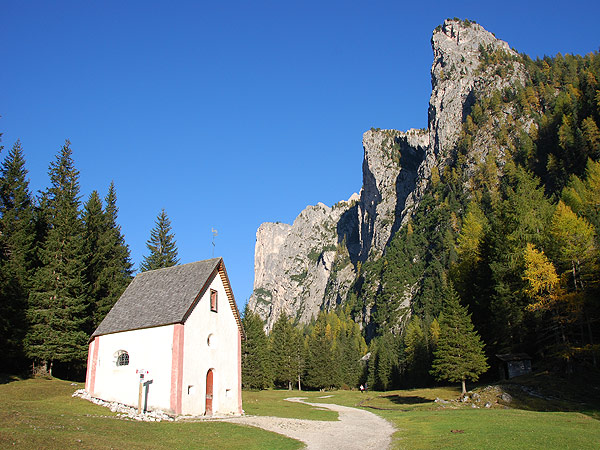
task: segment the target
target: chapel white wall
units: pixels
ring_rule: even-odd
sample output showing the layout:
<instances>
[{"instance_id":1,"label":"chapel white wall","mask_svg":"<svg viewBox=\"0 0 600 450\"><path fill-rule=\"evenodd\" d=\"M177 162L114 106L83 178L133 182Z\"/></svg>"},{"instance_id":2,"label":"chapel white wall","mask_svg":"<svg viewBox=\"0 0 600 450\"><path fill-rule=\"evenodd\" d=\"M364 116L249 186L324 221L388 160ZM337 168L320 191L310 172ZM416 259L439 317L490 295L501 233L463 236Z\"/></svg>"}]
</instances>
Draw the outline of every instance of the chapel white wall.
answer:
<instances>
[{"instance_id":1,"label":"chapel white wall","mask_svg":"<svg viewBox=\"0 0 600 450\"><path fill-rule=\"evenodd\" d=\"M99 336L98 359L96 369L95 383L93 396L109 401L116 401L136 408L138 404L139 378L136 369L144 369L149 372L145 377L145 381L151 381L147 386L148 394L147 409L170 409L171 367L172 363L173 325L122 332ZM129 355L129 366L116 366L116 356L119 350L126 350Z\"/></svg>"}]
</instances>

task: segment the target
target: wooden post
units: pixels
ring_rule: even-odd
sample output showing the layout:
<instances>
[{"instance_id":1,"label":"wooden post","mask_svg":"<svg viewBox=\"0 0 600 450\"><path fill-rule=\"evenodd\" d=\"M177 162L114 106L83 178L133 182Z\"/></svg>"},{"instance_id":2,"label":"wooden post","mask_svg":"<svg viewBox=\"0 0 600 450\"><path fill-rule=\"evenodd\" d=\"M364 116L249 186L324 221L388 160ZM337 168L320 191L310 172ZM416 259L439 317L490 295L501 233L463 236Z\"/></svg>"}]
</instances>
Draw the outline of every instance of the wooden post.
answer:
<instances>
[{"instance_id":1,"label":"wooden post","mask_svg":"<svg viewBox=\"0 0 600 450\"><path fill-rule=\"evenodd\" d=\"M143 386L144 374L140 373L139 387L138 398L138 414L142 414L142 408L143 390Z\"/></svg>"}]
</instances>

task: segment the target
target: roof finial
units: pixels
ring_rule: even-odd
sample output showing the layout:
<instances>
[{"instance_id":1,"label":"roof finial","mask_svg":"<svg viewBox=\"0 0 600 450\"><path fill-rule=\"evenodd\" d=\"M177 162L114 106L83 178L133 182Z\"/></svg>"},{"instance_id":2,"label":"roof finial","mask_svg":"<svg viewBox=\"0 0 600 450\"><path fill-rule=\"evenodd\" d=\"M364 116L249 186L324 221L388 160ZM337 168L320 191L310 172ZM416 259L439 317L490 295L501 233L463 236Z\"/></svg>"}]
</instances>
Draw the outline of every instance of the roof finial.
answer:
<instances>
[{"instance_id":1,"label":"roof finial","mask_svg":"<svg viewBox=\"0 0 600 450\"><path fill-rule=\"evenodd\" d=\"M216 229L212 228L211 227L211 231L213 235L212 242L213 249L212 250L212 257L214 258L215 242L215 237L218 236L218 232Z\"/></svg>"}]
</instances>

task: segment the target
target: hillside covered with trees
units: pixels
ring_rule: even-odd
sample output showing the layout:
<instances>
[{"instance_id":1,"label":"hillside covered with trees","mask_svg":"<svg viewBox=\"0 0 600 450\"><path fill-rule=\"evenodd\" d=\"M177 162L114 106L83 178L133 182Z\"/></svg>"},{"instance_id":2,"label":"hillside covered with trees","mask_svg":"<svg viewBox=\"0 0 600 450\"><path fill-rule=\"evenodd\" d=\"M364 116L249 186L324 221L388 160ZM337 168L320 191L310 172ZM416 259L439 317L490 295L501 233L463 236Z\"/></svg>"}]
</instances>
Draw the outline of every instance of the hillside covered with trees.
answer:
<instances>
[{"instance_id":1,"label":"hillside covered with trees","mask_svg":"<svg viewBox=\"0 0 600 450\"><path fill-rule=\"evenodd\" d=\"M465 381L449 373L444 363L451 340L448 303L453 303L453 315L461 308L463 325L474 332L473 370L465 371L467 379L476 380L498 364L496 354L527 353L532 357L536 368L570 373L597 369L600 347L600 55L597 51L584 56L566 54L538 59L491 47L479 46L479 72L503 79L521 69L524 82L477 93L463 112L462 128L456 146L448 151L442 164L432 170L423 198L410 217L393 235L381 256L356 263L356 278L347 296L334 312L322 313L310 326L297 325L297 333L304 334L304 368L297 370L312 387L344 386L345 377L329 376L326 382L309 381L317 353L345 349L333 332L324 333L328 346L324 346L313 335L332 314L341 322L361 323L368 348L358 352L356 358L364 356L359 381L380 389L428 385L438 380ZM451 66L441 76L448 78L463 71L460 66ZM341 364L339 354L328 354L329 367ZM486 374L493 379L498 372L491 370ZM248 346L245 358L253 357ZM348 381L354 372L348 368ZM405 292L411 300L407 307ZM366 311L371 320L364 322Z\"/></svg>"}]
</instances>

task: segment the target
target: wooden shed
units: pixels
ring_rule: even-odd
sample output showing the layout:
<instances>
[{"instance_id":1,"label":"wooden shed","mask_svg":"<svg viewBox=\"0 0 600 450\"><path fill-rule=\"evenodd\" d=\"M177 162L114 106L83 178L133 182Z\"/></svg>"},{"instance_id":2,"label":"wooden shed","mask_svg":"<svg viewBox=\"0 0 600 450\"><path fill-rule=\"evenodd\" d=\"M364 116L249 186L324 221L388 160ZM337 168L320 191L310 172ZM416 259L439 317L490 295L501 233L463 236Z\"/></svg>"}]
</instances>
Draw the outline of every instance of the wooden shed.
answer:
<instances>
[{"instance_id":1,"label":"wooden shed","mask_svg":"<svg viewBox=\"0 0 600 450\"><path fill-rule=\"evenodd\" d=\"M531 357L525 353L516 353L512 354L497 354L496 356L501 362L500 371L501 379L507 379L531 373L532 369L531 362Z\"/></svg>"}]
</instances>

